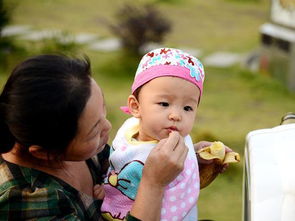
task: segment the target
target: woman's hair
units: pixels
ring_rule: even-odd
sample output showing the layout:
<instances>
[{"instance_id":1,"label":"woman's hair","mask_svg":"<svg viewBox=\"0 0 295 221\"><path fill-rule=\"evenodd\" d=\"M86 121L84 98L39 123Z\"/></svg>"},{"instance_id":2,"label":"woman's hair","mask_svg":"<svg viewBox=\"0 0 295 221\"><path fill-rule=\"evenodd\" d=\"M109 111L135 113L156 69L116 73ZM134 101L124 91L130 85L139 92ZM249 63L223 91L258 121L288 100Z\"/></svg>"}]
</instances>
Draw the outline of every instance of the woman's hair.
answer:
<instances>
[{"instance_id":1,"label":"woman's hair","mask_svg":"<svg viewBox=\"0 0 295 221\"><path fill-rule=\"evenodd\" d=\"M15 67L7 81L0 96L0 153L10 152L16 142L20 144L23 150L27 150L32 145L37 145L43 148L50 154L59 155L65 153L66 149L77 133L78 127L78 121L83 110L90 96L91 91L90 64L88 58L80 59L57 55L40 55L26 60Z\"/></svg>"}]
</instances>

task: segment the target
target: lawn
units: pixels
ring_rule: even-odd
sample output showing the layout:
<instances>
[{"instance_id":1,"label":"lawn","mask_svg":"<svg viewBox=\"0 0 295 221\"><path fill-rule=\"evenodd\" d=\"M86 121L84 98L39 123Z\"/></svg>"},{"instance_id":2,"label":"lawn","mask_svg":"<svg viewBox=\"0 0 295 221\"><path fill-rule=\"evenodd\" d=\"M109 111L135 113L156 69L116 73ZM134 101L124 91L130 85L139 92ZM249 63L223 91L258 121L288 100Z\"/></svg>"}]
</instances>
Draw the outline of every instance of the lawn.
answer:
<instances>
[{"instance_id":1,"label":"lawn","mask_svg":"<svg viewBox=\"0 0 295 221\"><path fill-rule=\"evenodd\" d=\"M294 93L288 92L283 85L267 76L251 72L238 66L222 68L205 67L206 77L204 92L197 115L197 120L192 135L194 141L205 139L220 140L238 152L243 156L246 134L252 130L276 126L280 121L280 117L287 112L295 110ZM264 0L259 1L209 0L204 1L198 0L142 1L135 2L156 2L159 10L174 23L172 31L166 38L164 44L173 47L198 48L204 52L201 58L215 51L226 51L246 53L259 48L259 26L268 20L268 1ZM112 0L111 5L109 1L97 0L82 1L74 0L58 0L44 1L28 0L16 1L6 0L9 5L15 5L12 24L28 24L37 29L60 29L73 33L87 32L96 33L103 38L112 37L112 34L101 21L105 19L113 21L116 10L126 2L126 0ZM88 55L92 62L93 75L103 89L107 103L108 117L113 125L112 138L119 126L127 116L120 112L119 106L124 105L129 92L133 74L136 69L135 65L121 71L120 52L100 53L84 49L84 53ZM213 183L201 192L199 203L199 218L220 221L241 221L242 203L242 175L243 161L237 165L233 165ZM0 79L2 84L9 70L3 70ZM119 76L120 72L124 73L129 72L130 76Z\"/></svg>"},{"instance_id":2,"label":"lawn","mask_svg":"<svg viewBox=\"0 0 295 221\"><path fill-rule=\"evenodd\" d=\"M259 26L268 19L268 0L208 0L204 1L200 0L142 0L138 1L122 0L112 0L111 4L105 0L88 0L87 2L75 0L53 0L47 1L25 0L21 1L13 0L5 0L14 7L13 18L13 23L20 24L32 25L37 28L47 29L51 28L65 30L71 32L87 32L96 33L103 37L109 37L111 34L103 22L104 20L113 21L117 10L127 2L134 4L152 3L156 3L161 13L167 17L173 24L173 30L167 37L165 43L171 46L180 47L180 46L187 47L200 48L206 53L218 50L225 50L245 52L257 46Z\"/></svg>"}]
</instances>

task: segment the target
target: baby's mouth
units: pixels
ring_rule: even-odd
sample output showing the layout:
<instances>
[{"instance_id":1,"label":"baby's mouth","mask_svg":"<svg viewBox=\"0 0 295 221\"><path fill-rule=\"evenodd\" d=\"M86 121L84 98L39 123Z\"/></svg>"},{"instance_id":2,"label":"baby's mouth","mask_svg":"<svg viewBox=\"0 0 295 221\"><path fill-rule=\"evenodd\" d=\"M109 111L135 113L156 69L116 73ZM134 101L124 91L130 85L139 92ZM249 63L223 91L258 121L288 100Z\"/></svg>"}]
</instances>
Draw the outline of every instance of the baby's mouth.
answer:
<instances>
[{"instance_id":1,"label":"baby's mouth","mask_svg":"<svg viewBox=\"0 0 295 221\"><path fill-rule=\"evenodd\" d=\"M175 131L179 131L177 127L173 126L169 127L166 129L170 132Z\"/></svg>"}]
</instances>

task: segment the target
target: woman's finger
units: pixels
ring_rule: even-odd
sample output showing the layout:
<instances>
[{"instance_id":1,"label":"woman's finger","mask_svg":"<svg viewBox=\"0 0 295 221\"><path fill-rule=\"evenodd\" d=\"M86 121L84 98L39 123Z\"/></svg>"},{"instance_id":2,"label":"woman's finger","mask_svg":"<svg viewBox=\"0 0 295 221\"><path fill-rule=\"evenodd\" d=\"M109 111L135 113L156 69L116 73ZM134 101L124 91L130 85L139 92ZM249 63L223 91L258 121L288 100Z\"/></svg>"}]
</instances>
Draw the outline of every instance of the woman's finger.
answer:
<instances>
[{"instance_id":1,"label":"woman's finger","mask_svg":"<svg viewBox=\"0 0 295 221\"><path fill-rule=\"evenodd\" d=\"M185 148L182 148L182 151L180 155L179 156L179 162L181 162L184 167L184 163L187 157L187 155L189 150L185 145Z\"/></svg>"},{"instance_id":2,"label":"woman's finger","mask_svg":"<svg viewBox=\"0 0 295 221\"><path fill-rule=\"evenodd\" d=\"M166 150L170 152L170 151L174 151L176 148L181 138L180 134L178 132L174 131L172 131L169 135L169 136L165 142L165 144Z\"/></svg>"},{"instance_id":3,"label":"woman's finger","mask_svg":"<svg viewBox=\"0 0 295 221\"><path fill-rule=\"evenodd\" d=\"M178 162L181 168L182 171L184 165L184 161L185 161L188 151L188 147L185 145L184 138L180 136L178 144L176 145L172 154L172 157L174 157L176 162Z\"/></svg>"}]
</instances>

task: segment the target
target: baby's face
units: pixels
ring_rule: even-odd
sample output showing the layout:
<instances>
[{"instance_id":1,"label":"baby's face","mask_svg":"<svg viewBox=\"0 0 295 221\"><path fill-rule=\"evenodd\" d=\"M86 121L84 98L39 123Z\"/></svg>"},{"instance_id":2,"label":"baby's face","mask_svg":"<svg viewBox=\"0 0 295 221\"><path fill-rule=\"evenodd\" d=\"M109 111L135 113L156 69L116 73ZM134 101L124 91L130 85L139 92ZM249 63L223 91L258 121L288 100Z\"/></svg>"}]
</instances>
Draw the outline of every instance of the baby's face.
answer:
<instances>
[{"instance_id":1,"label":"baby's face","mask_svg":"<svg viewBox=\"0 0 295 221\"><path fill-rule=\"evenodd\" d=\"M170 132L174 130L179 132L182 136L186 136L191 132L195 119L200 93L199 89L193 83L177 77L159 77L152 80L143 86L139 94L138 100L139 102L139 115L140 123L139 134L137 139L142 141L157 140L167 138Z\"/></svg>"}]
</instances>

